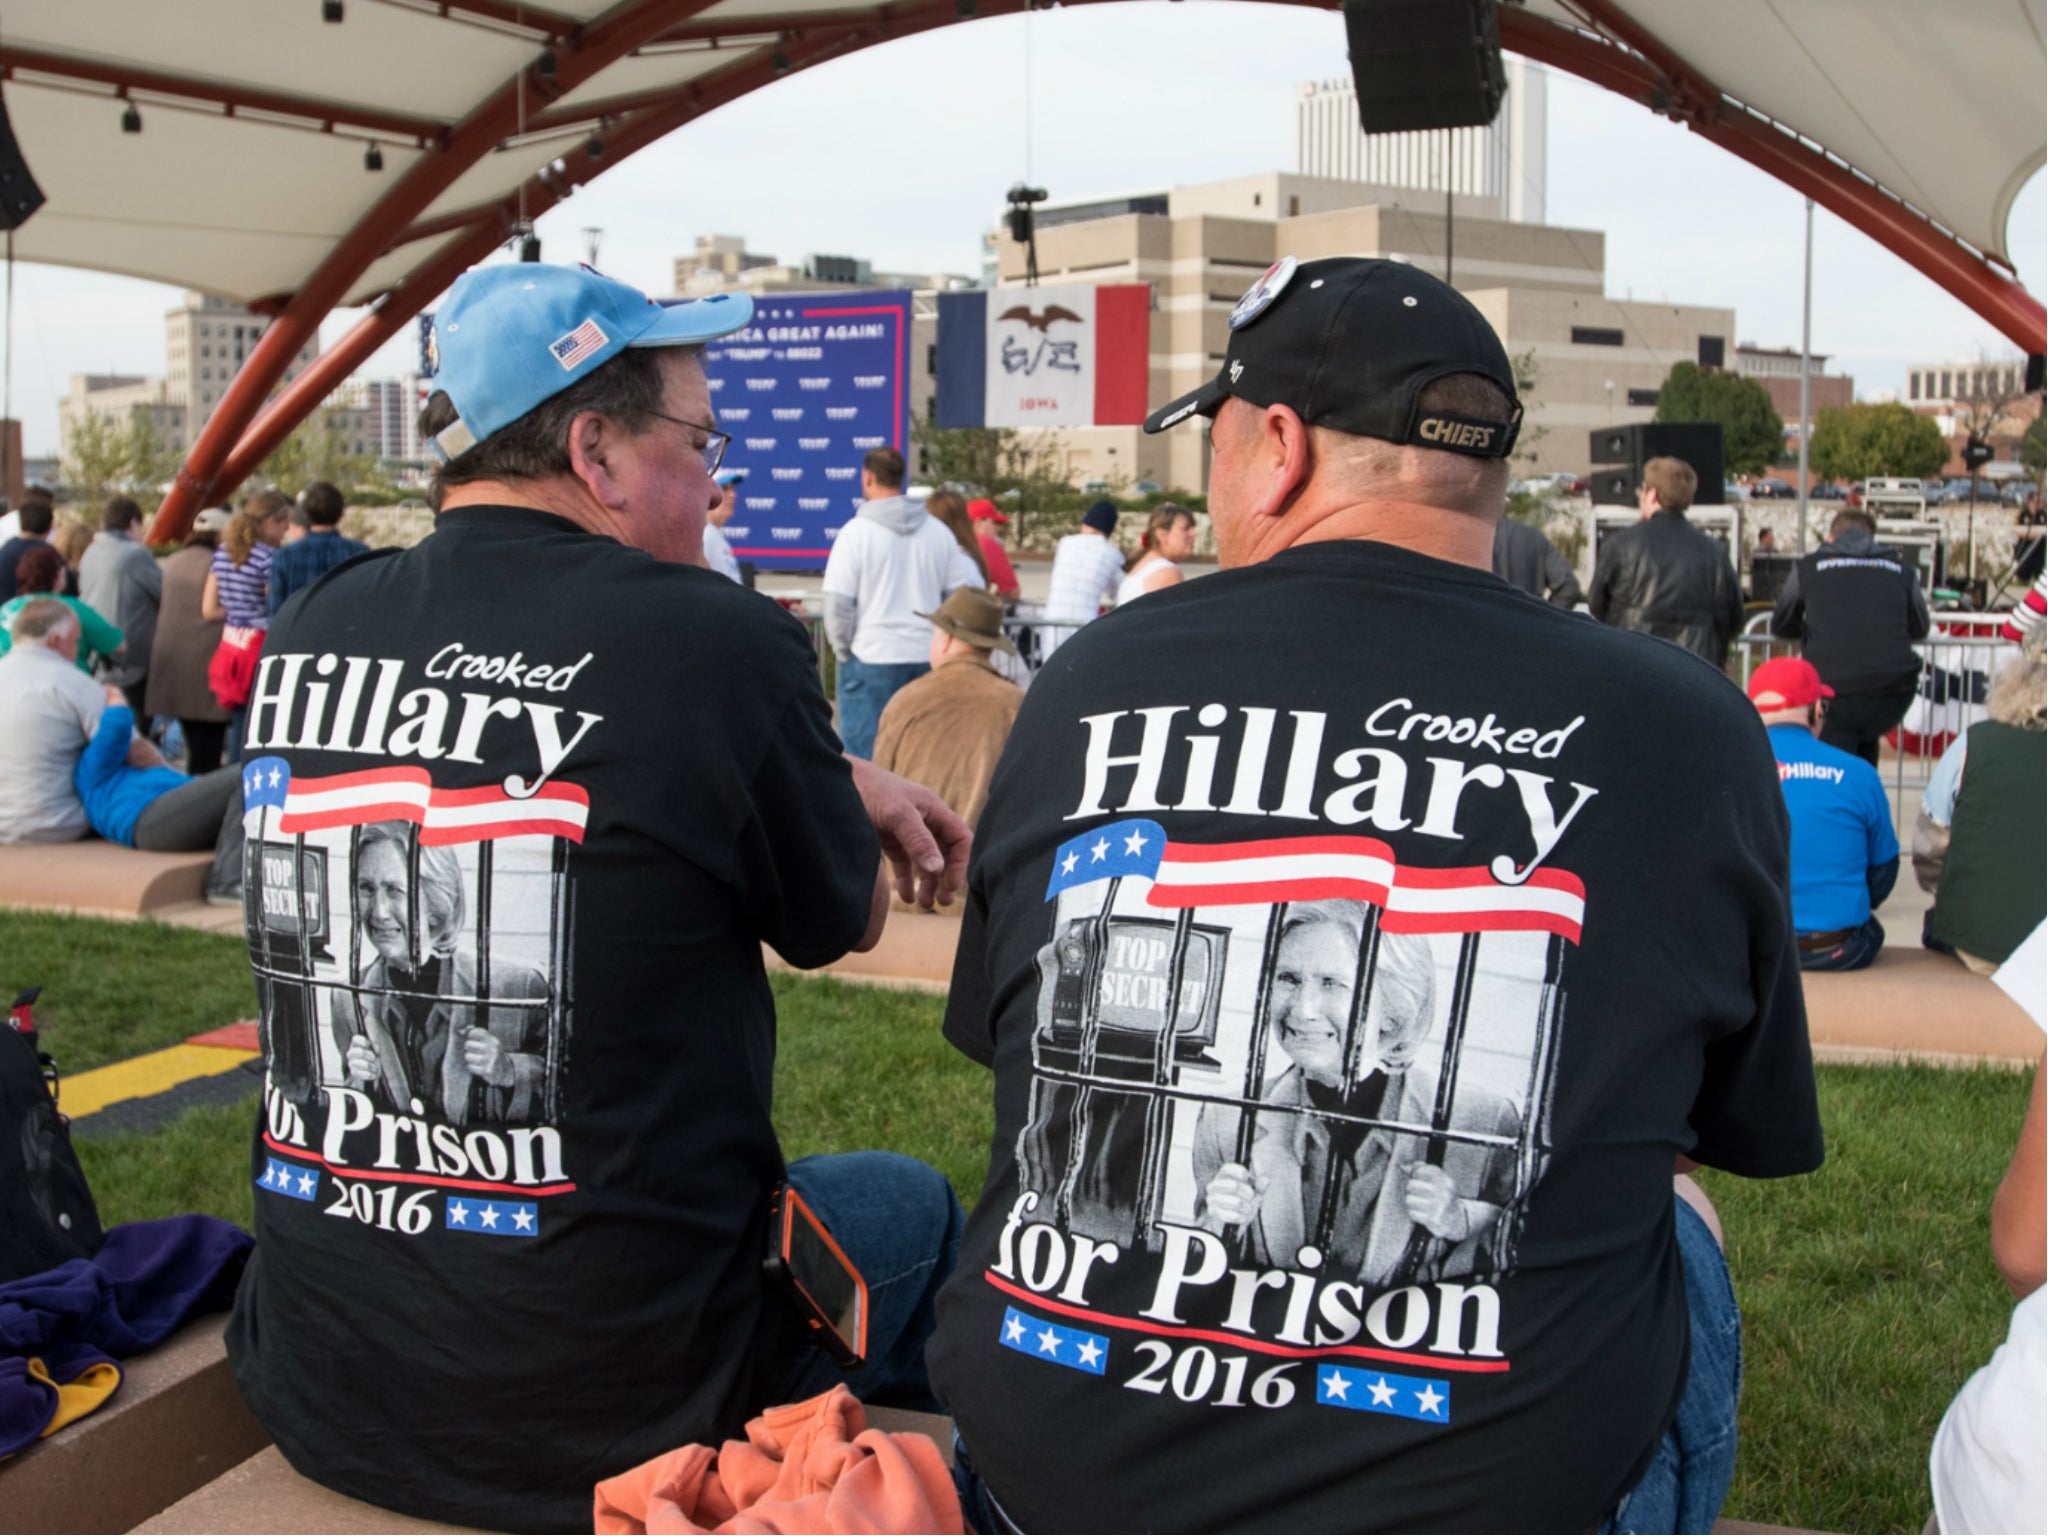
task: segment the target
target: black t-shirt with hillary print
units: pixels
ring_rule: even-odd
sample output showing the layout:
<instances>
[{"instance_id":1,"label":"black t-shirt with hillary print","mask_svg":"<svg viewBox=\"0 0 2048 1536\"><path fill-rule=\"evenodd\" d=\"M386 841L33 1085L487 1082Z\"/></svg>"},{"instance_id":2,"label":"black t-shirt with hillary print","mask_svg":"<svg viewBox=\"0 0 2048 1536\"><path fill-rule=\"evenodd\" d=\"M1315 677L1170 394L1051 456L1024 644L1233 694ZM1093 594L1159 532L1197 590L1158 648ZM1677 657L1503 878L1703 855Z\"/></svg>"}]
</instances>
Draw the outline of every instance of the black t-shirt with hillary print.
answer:
<instances>
[{"instance_id":1,"label":"black t-shirt with hillary print","mask_svg":"<svg viewBox=\"0 0 2048 1536\"><path fill-rule=\"evenodd\" d=\"M1683 1389L1689 1334L1670 1189L1675 1155L1755 1177L1814 1169L1821 1143L1787 894L1788 827L1764 731L1737 688L1687 652L1554 610L1490 576L1382 544L1322 543L1156 594L1089 627L1046 667L1026 699L979 829L946 1029L956 1046L995 1069L996 1127L990 1172L941 1303L932 1374L982 1477L1021 1529L1589 1529L1644 1470Z\"/></svg>"},{"instance_id":2,"label":"black t-shirt with hillary print","mask_svg":"<svg viewBox=\"0 0 2048 1536\"><path fill-rule=\"evenodd\" d=\"M333 1488L406 1513L495 1529L588 1530L593 1483L676 1446L728 1437L777 1393L797 1325L762 1283L769 1195L783 1168L769 1116L775 1039L762 942L802 967L829 963L858 941L870 909L879 849L834 736L805 631L771 602L700 569L666 564L538 511L492 507L451 511L419 548L360 559L295 598L268 633L245 733L246 911L266 1048L264 1111L255 1146L257 1252L238 1299L229 1351L244 1396L295 1467Z\"/></svg>"}]
</instances>

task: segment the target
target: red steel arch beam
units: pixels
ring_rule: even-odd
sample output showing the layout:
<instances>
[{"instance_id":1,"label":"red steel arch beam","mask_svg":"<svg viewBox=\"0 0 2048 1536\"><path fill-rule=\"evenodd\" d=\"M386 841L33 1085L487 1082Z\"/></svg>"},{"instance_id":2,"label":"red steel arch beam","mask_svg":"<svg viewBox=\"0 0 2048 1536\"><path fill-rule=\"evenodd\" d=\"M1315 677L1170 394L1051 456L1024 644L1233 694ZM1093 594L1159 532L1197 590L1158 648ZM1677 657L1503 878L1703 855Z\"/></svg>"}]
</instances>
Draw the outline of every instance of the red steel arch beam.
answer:
<instances>
[{"instance_id":1,"label":"red steel arch beam","mask_svg":"<svg viewBox=\"0 0 2048 1536\"><path fill-rule=\"evenodd\" d=\"M1777 178L1885 246L1970 307L2026 353L2048 351L2048 309L2002 267L1868 179L1785 128L1736 103L1607 0L1578 0L1578 7L1618 41L1543 20L1515 7L1500 8L1502 44L1518 53L1575 74L1684 123L1692 131Z\"/></svg>"},{"instance_id":2,"label":"red steel arch beam","mask_svg":"<svg viewBox=\"0 0 2048 1536\"><path fill-rule=\"evenodd\" d=\"M215 492L221 466L299 350L386 247L392 235L422 215L432 202L519 126L524 91L543 102L576 88L653 36L704 9L713 0L621 0L559 51L552 80L539 75L538 57L471 112L448 135L440 147L421 156L327 256L265 330L187 456L148 533L151 543L182 539L199 507Z\"/></svg>"},{"instance_id":3,"label":"red steel arch beam","mask_svg":"<svg viewBox=\"0 0 2048 1536\"><path fill-rule=\"evenodd\" d=\"M777 68L771 51L749 51L727 67L685 84L622 118L604 131L606 153L600 163L580 147L567 157L563 174L529 178L523 189L528 218L547 210L602 172L696 118L789 74L873 45L961 21L957 0L923 0L882 13L854 13L855 19L830 27L813 26L784 40L779 48L789 67ZM502 244L521 205L519 190L493 202L411 226L386 248L467 225L468 235L441 247L380 298L375 309L272 400L240 440L218 472L215 487L224 493L238 486L348 376L459 276ZM993 15L1028 9L1028 0L982 0L978 14Z\"/></svg>"},{"instance_id":4,"label":"red steel arch beam","mask_svg":"<svg viewBox=\"0 0 2048 1536\"><path fill-rule=\"evenodd\" d=\"M145 70L0 43L0 78L14 78L20 70L39 77L103 84L112 88L117 98L138 90L159 98L221 107L230 115L242 108L299 119L331 128L338 127L378 133L394 140L411 140L423 148L441 141L448 125L433 118L375 110L351 103L250 88L165 72Z\"/></svg>"},{"instance_id":5,"label":"red steel arch beam","mask_svg":"<svg viewBox=\"0 0 2048 1536\"><path fill-rule=\"evenodd\" d=\"M959 20L956 0L929 0L889 18L869 17L834 28L817 28L782 45L789 69L777 69L771 53L748 52L731 65L674 89L665 99L625 116L604 131L606 152L600 161L580 146L564 159L563 173L530 177L522 189L468 211L468 234L442 246L381 297L376 307L278 394L243 435L216 474L215 486L223 495L242 483L335 388L469 267L486 258L507 238L522 203L529 219L543 213L602 172L696 118L786 75L877 43ZM429 220L411 239L459 227ZM1023 0L994 0L1002 9L1024 9Z\"/></svg>"}]
</instances>

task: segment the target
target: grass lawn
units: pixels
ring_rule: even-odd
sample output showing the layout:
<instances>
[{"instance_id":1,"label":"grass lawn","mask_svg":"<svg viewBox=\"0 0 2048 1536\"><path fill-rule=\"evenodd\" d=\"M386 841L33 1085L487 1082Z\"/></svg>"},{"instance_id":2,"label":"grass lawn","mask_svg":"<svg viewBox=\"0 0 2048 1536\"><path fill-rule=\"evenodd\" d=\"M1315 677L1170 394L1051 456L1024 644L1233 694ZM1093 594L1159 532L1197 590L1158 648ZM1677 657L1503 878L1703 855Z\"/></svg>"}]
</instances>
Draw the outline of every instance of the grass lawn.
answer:
<instances>
[{"instance_id":1,"label":"grass lawn","mask_svg":"<svg viewBox=\"0 0 2048 1536\"><path fill-rule=\"evenodd\" d=\"M1829 1531L1920 1531L1928 1513L1925 1454L1945 1403L2003 1337L2010 1304L1988 1256L1988 1206L2021 1120L2029 1080L2007 1073L1834 1067L1819 1074L1830 1161L1813 1177L1765 1183L1705 1175L1729 1233L1731 1266L1747 1321L1741 1457L1725 1513L1731 1518ZM886 1146L939 1166L970 1204L980 1187L989 1137L988 1078L940 1040L941 999L816 979L775 976L780 1025L777 1116L787 1155ZM248 1015L254 1001L237 939L75 919L0 916L0 986L46 985L48 1044L72 1071ZM254 1099L244 1106L196 1110L156 1134L81 1145L81 1156L108 1223L199 1209L247 1224L253 1203L247 1158Z\"/></svg>"}]
</instances>

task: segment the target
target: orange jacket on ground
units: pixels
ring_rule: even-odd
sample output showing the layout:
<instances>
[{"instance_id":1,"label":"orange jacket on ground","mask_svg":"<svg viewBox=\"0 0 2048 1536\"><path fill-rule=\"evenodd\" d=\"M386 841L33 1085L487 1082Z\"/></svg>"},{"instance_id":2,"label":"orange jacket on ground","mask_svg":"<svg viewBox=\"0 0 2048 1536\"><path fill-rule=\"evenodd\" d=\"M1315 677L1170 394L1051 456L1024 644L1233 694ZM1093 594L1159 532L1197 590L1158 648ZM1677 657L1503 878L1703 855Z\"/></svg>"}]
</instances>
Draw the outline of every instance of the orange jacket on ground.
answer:
<instances>
[{"instance_id":1,"label":"orange jacket on ground","mask_svg":"<svg viewBox=\"0 0 2048 1536\"><path fill-rule=\"evenodd\" d=\"M700 1445L686 1446L596 1486L593 1529L601 1536L638 1536L642 1533L746 1532L751 1533L961 1533L964 1528L952 1477L937 1447L926 1436L866 1430L862 1406L843 1385L800 1404L772 1408L746 1425L747 1441L728 1441L720 1452Z\"/></svg>"}]
</instances>

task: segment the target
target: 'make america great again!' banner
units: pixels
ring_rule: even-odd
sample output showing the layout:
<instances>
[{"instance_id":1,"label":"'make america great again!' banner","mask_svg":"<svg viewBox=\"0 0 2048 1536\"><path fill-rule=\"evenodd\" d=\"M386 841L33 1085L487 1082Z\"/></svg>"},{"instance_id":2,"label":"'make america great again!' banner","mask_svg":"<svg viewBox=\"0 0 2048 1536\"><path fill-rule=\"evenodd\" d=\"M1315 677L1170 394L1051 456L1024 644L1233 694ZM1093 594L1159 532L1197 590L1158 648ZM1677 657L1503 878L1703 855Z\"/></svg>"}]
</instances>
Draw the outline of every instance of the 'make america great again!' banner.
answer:
<instances>
[{"instance_id":1,"label":"'make america great again!' banner","mask_svg":"<svg viewBox=\"0 0 2048 1536\"><path fill-rule=\"evenodd\" d=\"M907 290L771 295L759 298L751 326L705 347L702 353L719 427L733 437L723 467L747 472L732 491L738 506L724 532L737 557L768 570L822 569L838 530L860 506L860 462L867 451L885 445L907 452L911 295Z\"/></svg>"}]
</instances>

